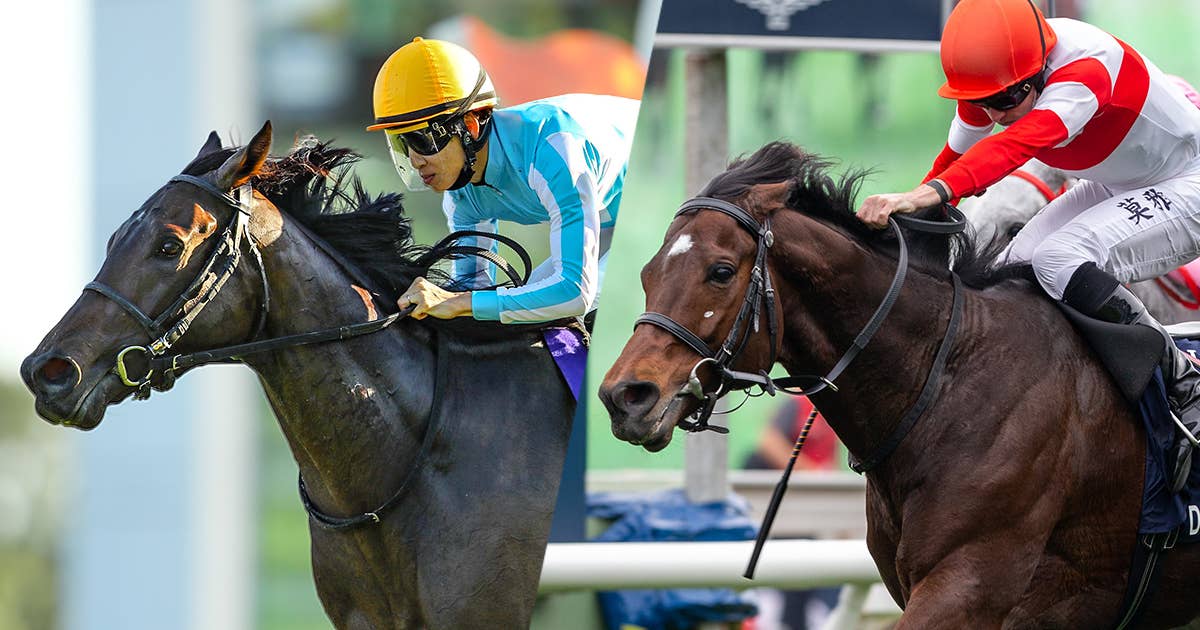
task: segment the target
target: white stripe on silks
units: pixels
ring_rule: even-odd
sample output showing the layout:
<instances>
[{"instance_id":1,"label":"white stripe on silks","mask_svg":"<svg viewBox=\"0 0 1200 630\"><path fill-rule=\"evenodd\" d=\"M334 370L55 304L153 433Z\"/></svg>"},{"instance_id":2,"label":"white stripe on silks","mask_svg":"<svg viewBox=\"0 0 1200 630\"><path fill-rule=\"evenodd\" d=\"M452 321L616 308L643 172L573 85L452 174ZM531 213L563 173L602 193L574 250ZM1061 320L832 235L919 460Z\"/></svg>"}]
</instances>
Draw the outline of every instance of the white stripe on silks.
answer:
<instances>
[{"instance_id":1,"label":"white stripe on silks","mask_svg":"<svg viewBox=\"0 0 1200 630\"><path fill-rule=\"evenodd\" d=\"M1056 149L1070 142L1094 116L1098 110L1099 104L1097 97L1089 88L1082 83L1072 81L1048 85L1045 92L1039 96L1036 109L1049 110L1058 115L1068 132L1068 139L1059 144Z\"/></svg>"},{"instance_id":2,"label":"white stripe on silks","mask_svg":"<svg viewBox=\"0 0 1200 630\"><path fill-rule=\"evenodd\" d=\"M599 291L599 266L601 217L600 213L602 200L597 198L597 191L602 188L586 161L582 138L566 133L561 132L549 136L547 140L567 166L570 173L575 192L579 195L583 219L583 248L580 261L581 266L579 290L586 310L591 305Z\"/></svg>"},{"instance_id":3,"label":"white stripe on silks","mask_svg":"<svg viewBox=\"0 0 1200 630\"><path fill-rule=\"evenodd\" d=\"M454 279L459 280L471 280L471 286L482 287L490 283L489 267L490 263L481 257L468 256L456 259L453 263ZM442 211L446 217L448 229L452 232L464 229L470 229L493 233L497 230L496 221L488 219L478 223L466 223L457 217L457 205L453 197L448 193L443 193ZM495 249L495 242L490 239L482 239L478 237L466 237L460 243L464 245L472 245L489 249Z\"/></svg>"},{"instance_id":4,"label":"white stripe on silks","mask_svg":"<svg viewBox=\"0 0 1200 630\"><path fill-rule=\"evenodd\" d=\"M549 262L552 267L552 273L539 281L528 284L522 287L509 289L503 288L496 290L501 297L525 295L551 287L563 281L561 237L562 220L561 211L545 177L536 168L530 167L529 184L538 197L549 216L550 244L551 250ZM507 323L536 320L546 321L572 315L572 308L577 308L580 303L585 303L581 296L562 303L555 303L532 309L500 310L500 321Z\"/></svg>"},{"instance_id":5,"label":"white stripe on silks","mask_svg":"<svg viewBox=\"0 0 1200 630\"><path fill-rule=\"evenodd\" d=\"M968 124L956 114L950 127L947 144L956 153L963 154L975 144L990 134L994 125L990 123L983 126L976 126Z\"/></svg>"}]
</instances>

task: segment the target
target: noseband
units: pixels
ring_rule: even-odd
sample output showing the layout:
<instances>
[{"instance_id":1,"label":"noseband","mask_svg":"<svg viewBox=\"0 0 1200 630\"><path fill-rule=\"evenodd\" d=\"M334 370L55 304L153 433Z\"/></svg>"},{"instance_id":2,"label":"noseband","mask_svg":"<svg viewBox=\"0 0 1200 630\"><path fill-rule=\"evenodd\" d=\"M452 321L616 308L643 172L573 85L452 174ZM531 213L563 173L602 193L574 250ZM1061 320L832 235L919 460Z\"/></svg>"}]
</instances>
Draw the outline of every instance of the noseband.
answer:
<instances>
[{"instance_id":1,"label":"noseband","mask_svg":"<svg viewBox=\"0 0 1200 630\"><path fill-rule=\"evenodd\" d=\"M774 291L766 264L767 253L774 241L769 218L761 224L745 210L734 204L712 197L697 197L684 202L675 214L676 218L702 209L718 211L732 218L756 239L756 253L750 281L740 309L728 334L718 350L714 351L697 335L665 314L647 311L637 318L635 325L646 323L662 328L703 357L691 370L687 384L676 396L690 395L702 401L702 406L694 415L695 421L682 420L677 424L685 430L695 432L709 430L727 434L728 428L707 424L717 401L732 388L736 388L729 366L744 350L752 334L759 332L761 314L765 309L770 350L768 368L775 363L777 328ZM711 364L721 377L716 389L706 392L697 372L705 364ZM758 376L767 384L773 383L764 370Z\"/></svg>"},{"instance_id":2,"label":"noseband","mask_svg":"<svg viewBox=\"0 0 1200 630\"><path fill-rule=\"evenodd\" d=\"M303 345L347 339L380 331L410 314L415 305L378 319L244 343L181 355L166 355L167 351L184 335L201 310L212 301L238 267L243 242L257 261L263 288L263 297L257 323L250 339L256 339L264 328L270 305L270 291L261 255L248 229L253 191L248 183L242 186L236 199L206 180L182 173L168 181L194 185L215 196L237 212L222 234L221 240L189 287L158 317L152 318L113 288L99 281L90 282L85 288L112 300L139 322L152 340L145 346L129 346L119 352L112 372L127 386L136 388L135 399L148 399L152 390L164 391L172 386L180 370L209 363L236 361L247 355ZM450 234L432 248L447 255L481 257L493 263L508 276L512 285L521 287L529 277L532 259L517 241L497 234L471 231L458 231ZM321 527L332 530L344 530L381 522L381 517L400 503L432 448L439 414L431 412L422 443L397 490L374 510L349 517L334 516L321 511L313 502L301 477L298 482L301 500L310 517ZM464 236L484 236L509 246L520 258L524 266L523 273L497 254L481 247L453 244ZM355 265L320 238L306 232L302 224L296 223L294 227L309 236L314 244L337 262L354 281L365 287L371 286ZM132 374L125 361L134 353L144 356L146 360L141 376ZM443 382L452 377L441 372L435 382ZM434 410L441 394L435 385Z\"/></svg>"},{"instance_id":3,"label":"noseband","mask_svg":"<svg viewBox=\"0 0 1200 630\"><path fill-rule=\"evenodd\" d=\"M147 399L152 387L162 392L173 387L176 368L154 370L154 359L161 357L185 334L201 311L214 299L237 268L241 258L243 241L257 263L264 294L252 338L262 331L269 308L269 289L261 255L247 228L251 213L252 189L248 183L240 187L237 199L204 179L182 173L171 178L168 183L185 183L198 187L216 197L236 211L233 219L222 232L219 243L188 287L158 317L152 318L130 300L108 285L98 281L89 282L83 290L97 293L111 300L132 316L147 333L151 341L145 346L128 346L118 353L113 371L126 386L137 388L134 399ZM135 373L126 363L132 355L142 355L141 375Z\"/></svg>"},{"instance_id":4,"label":"noseband","mask_svg":"<svg viewBox=\"0 0 1200 630\"><path fill-rule=\"evenodd\" d=\"M943 205L951 221L933 221L898 215L889 216L889 224L895 233L899 246L897 269L887 292L871 318L855 338L851 346L825 376L793 375L773 380L767 372L775 363L778 328L775 311L775 295L766 263L768 250L775 242L768 217L761 225L750 213L735 204L709 197L697 197L684 202L676 213L675 218L701 210L713 210L731 217L756 239L756 254L750 282L735 321L720 348L714 351L697 335L665 314L654 312L643 313L635 320L635 326L645 323L661 328L703 357L691 369L687 383L675 394L676 398L694 397L702 401L701 407L692 415L693 420L682 420L677 424L684 430L695 432L710 430L727 434L728 428L708 424L717 400L732 390L748 391L756 387L770 395L781 392L791 395L808 396L826 389L837 391L834 381L866 346L881 326L898 297L906 275L908 264L907 246L900 225L916 231L948 235L965 230L966 221L961 212L949 204ZM954 290L951 318L928 378L916 404L872 454L852 466L860 472L869 469L887 457L915 422L931 399L959 323L961 308L961 282L956 273L952 275ZM737 371L730 368L745 348L751 335L758 332L760 316L764 308L767 314L767 330L771 356L766 368L755 373ZM710 363L720 376L716 388L710 391L706 390L698 374L700 367Z\"/></svg>"}]
</instances>

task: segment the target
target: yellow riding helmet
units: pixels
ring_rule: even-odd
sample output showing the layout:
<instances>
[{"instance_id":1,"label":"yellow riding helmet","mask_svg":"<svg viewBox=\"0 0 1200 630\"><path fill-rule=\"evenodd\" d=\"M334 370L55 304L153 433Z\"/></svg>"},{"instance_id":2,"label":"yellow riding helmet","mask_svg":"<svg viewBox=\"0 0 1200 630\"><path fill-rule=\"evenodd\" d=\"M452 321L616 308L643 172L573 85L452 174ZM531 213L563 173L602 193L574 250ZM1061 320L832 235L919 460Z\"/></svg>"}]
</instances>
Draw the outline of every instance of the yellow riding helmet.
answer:
<instances>
[{"instance_id":1,"label":"yellow riding helmet","mask_svg":"<svg viewBox=\"0 0 1200 630\"><path fill-rule=\"evenodd\" d=\"M497 105L498 101L492 81L473 54L453 43L416 37L413 41L396 50L383 65L376 78L373 95L375 123L367 127L367 131L391 129L397 134L426 127L432 118Z\"/></svg>"}]
</instances>

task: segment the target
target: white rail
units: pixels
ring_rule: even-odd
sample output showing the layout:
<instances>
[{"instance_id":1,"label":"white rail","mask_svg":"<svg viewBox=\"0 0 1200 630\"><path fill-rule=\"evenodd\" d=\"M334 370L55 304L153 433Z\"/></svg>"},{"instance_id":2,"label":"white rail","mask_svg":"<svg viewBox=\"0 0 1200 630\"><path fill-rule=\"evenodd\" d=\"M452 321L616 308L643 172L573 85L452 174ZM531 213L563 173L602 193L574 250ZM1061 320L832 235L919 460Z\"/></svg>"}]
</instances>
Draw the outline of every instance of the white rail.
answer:
<instances>
[{"instance_id":1,"label":"white rail","mask_svg":"<svg viewBox=\"0 0 1200 630\"><path fill-rule=\"evenodd\" d=\"M725 542L658 542L552 543L547 548L540 587L542 593L573 590L608 590L621 588L731 587L737 589L772 587L787 589L874 583L880 578L863 540L769 540L765 546L754 581L742 577L753 546L753 541Z\"/></svg>"}]
</instances>

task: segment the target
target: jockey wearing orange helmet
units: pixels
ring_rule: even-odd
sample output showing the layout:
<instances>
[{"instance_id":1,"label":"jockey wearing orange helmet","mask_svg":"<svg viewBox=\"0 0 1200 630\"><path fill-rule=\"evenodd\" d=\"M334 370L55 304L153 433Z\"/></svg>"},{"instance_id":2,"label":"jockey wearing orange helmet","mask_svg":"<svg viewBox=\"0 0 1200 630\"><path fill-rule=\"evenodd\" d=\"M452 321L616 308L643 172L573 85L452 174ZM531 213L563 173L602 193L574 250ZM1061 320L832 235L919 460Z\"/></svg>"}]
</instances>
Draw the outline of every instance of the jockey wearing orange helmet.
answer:
<instances>
[{"instance_id":1,"label":"jockey wearing orange helmet","mask_svg":"<svg viewBox=\"0 0 1200 630\"><path fill-rule=\"evenodd\" d=\"M1112 323L1149 326L1165 337L1162 365L1173 412L1186 430L1176 451L1176 489L1185 481L1200 424L1200 374L1123 283L1156 277L1200 255L1200 112L1169 78L1128 44L1089 24L1069 19L1046 19L1031 0L962 0L949 15L942 37L941 58L947 81L937 92L958 102L947 143L921 186L909 192L874 195L865 199L858 214L864 222L881 228L893 212L910 212L958 197L978 194L1033 157L1083 180L1049 204L1017 234L1002 258L1006 263L1030 263L1043 290L1085 316ZM992 135L995 123L1006 129Z\"/></svg>"}]
</instances>

